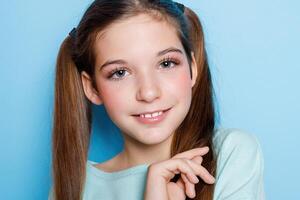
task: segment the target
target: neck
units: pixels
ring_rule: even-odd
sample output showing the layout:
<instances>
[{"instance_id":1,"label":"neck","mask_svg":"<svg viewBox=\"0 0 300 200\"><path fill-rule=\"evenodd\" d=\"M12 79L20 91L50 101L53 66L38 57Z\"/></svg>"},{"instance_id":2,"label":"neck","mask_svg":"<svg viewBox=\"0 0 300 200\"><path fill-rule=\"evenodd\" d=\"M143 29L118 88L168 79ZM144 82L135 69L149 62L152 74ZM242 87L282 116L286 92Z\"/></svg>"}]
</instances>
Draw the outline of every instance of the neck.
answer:
<instances>
[{"instance_id":1,"label":"neck","mask_svg":"<svg viewBox=\"0 0 300 200\"><path fill-rule=\"evenodd\" d=\"M123 167L127 168L143 164L149 164L149 165L153 163L162 161L170 158L170 154L172 138L173 134L170 137L158 144L152 145L147 145L139 143L132 139L133 138L124 137L125 142L124 143L124 149L120 154L120 158L121 162L126 166Z\"/></svg>"}]
</instances>

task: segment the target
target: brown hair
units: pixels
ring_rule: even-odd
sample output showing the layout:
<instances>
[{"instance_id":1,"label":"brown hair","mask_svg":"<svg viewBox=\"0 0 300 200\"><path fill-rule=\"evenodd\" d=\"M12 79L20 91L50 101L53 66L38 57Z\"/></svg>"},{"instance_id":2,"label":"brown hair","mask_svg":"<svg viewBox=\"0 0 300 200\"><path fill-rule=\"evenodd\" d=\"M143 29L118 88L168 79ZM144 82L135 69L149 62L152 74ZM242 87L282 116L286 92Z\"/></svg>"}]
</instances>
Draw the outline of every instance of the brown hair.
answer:
<instances>
[{"instance_id":1,"label":"brown hair","mask_svg":"<svg viewBox=\"0 0 300 200\"><path fill-rule=\"evenodd\" d=\"M145 12L159 20L166 20L177 28L177 34L183 46L189 62L190 70L191 66L192 52L194 52L195 58L198 68L198 74L196 82L192 90L192 100L190 109L186 117L175 132L174 138L172 142L171 151L172 156L176 154L196 147L209 146L210 150L203 158L202 165L215 177L216 162L212 144L212 140L215 124L215 113L213 102L213 90L210 72L204 45L204 37L201 24L196 14L190 9L186 7L183 11L179 4L169 0L96 0L88 7L81 20L73 37L69 36L63 41L58 54L56 69L54 115L53 124L52 147L53 198L57 200L79 200L83 198L83 192L85 184L87 155L89 147L91 127L91 103L86 97L83 90L80 73L85 70L94 80L94 70L95 58L93 45L98 33L103 30L110 24ZM196 197L193 199L202 200L208 200L213 199L214 185L207 184L201 180L196 186Z\"/></svg>"}]
</instances>

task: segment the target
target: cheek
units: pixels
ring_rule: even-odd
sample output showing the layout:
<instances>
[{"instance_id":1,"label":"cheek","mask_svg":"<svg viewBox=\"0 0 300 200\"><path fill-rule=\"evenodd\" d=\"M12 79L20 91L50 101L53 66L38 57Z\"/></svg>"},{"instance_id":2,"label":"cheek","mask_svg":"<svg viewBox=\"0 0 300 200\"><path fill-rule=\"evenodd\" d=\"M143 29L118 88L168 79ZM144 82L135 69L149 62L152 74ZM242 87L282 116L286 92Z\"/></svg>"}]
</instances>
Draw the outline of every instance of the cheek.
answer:
<instances>
[{"instance_id":1,"label":"cheek","mask_svg":"<svg viewBox=\"0 0 300 200\"><path fill-rule=\"evenodd\" d=\"M124 109L124 105L126 109L126 102L128 102L125 98L129 96L124 88L120 88L115 84L108 84L102 83L101 86L98 87L100 91L101 95L101 98L105 107L108 112L113 114L114 113ZM117 88L113 86L117 86L118 88Z\"/></svg>"},{"instance_id":2,"label":"cheek","mask_svg":"<svg viewBox=\"0 0 300 200\"><path fill-rule=\"evenodd\" d=\"M169 86L170 87L166 89L169 91L173 91L171 92L176 96L180 98L187 98L189 94L190 96L191 90L192 80L191 80L189 72L185 70L183 70L179 72L174 79L169 82L173 84L168 84Z\"/></svg>"},{"instance_id":3,"label":"cheek","mask_svg":"<svg viewBox=\"0 0 300 200\"><path fill-rule=\"evenodd\" d=\"M178 84L181 90L187 90L191 89L191 80L189 75L183 74L179 76L178 79Z\"/></svg>"},{"instance_id":4,"label":"cheek","mask_svg":"<svg viewBox=\"0 0 300 200\"><path fill-rule=\"evenodd\" d=\"M128 109L128 102L132 102L132 94L134 87L129 86L130 82L125 88L123 84L113 84L110 82L102 81L97 83L99 90L101 94L101 98L106 109L108 111L112 114L116 114L120 111ZM165 92L170 94L175 97L179 99L186 99L191 95L192 81L190 77L190 73L188 67L179 69L175 74L168 77L169 78L164 77L158 80L160 89Z\"/></svg>"}]
</instances>

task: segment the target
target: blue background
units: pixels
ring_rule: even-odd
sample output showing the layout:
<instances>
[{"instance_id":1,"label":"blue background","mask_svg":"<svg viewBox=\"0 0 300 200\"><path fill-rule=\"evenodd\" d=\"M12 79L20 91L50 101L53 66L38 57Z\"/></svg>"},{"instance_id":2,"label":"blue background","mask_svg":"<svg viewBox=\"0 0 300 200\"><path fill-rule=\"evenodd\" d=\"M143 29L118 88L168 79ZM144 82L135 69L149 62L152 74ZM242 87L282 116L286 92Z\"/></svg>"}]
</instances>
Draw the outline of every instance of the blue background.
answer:
<instances>
[{"instance_id":1,"label":"blue background","mask_svg":"<svg viewBox=\"0 0 300 200\"><path fill-rule=\"evenodd\" d=\"M240 128L256 135L261 142L265 160L265 187L267 199L277 200L286 199L300 199L299 189L300 169L299 143L300 82L299 78L300 70L299 58L300 34L300 1L296 0L194 0L190 1L180 1L196 11L202 20L205 32L207 49L219 105L220 123L223 127ZM51 128L54 91L54 72L57 53L61 43L71 29L76 25L91 1L67 0L61 1L11 0L1 2L0 35L1 77L0 82L1 102L0 129L1 135L0 156L0 189L1 199L47 199L49 188L52 183L50 175L51 151ZM102 106L94 108L94 122L89 159L99 162L108 159L122 149L122 139L117 129L108 118Z\"/></svg>"}]
</instances>

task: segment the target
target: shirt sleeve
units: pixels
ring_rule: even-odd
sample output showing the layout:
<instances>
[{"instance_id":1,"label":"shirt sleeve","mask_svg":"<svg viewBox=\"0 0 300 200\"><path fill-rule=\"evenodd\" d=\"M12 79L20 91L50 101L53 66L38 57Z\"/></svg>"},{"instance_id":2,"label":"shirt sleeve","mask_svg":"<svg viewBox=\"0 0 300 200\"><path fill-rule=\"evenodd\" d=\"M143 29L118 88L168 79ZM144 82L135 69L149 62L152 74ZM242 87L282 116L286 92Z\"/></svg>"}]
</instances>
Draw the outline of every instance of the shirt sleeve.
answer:
<instances>
[{"instance_id":1,"label":"shirt sleeve","mask_svg":"<svg viewBox=\"0 0 300 200\"><path fill-rule=\"evenodd\" d=\"M256 136L238 129L230 129L219 143L219 151L217 157L217 166L215 187L213 200L265 200L263 173L264 169L264 161L261 147Z\"/></svg>"}]
</instances>

